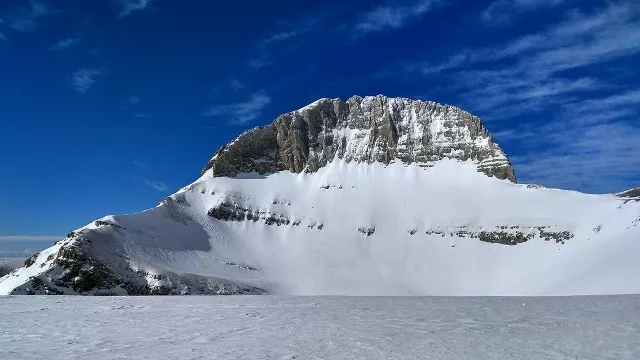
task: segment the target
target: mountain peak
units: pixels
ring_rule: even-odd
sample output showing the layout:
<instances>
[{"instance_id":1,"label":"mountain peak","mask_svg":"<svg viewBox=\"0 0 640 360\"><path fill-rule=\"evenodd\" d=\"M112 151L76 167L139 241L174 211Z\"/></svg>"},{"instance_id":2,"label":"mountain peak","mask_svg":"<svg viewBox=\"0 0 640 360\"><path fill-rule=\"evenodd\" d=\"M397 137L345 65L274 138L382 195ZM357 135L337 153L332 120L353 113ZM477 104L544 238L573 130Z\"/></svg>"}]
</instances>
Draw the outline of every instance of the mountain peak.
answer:
<instances>
[{"instance_id":1,"label":"mountain peak","mask_svg":"<svg viewBox=\"0 0 640 360\"><path fill-rule=\"evenodd\" d=\"M513 169L506 155L494 141L478 117L458 108L433 102L377 95L373 96L353 96L347 100L323 98L297 110L278 116L272 124L248 130L216 152L203 171L212 170L214 176L232 176L247 172L270 173L285 170L296 172L314 172L335 159L367 163L380 162L386 164L398 161L408 164L415 163L424 167L430 167L437 161L448 158L475 162L479 170L490 176L516 182Z\"/></svg>"}]
</instances>

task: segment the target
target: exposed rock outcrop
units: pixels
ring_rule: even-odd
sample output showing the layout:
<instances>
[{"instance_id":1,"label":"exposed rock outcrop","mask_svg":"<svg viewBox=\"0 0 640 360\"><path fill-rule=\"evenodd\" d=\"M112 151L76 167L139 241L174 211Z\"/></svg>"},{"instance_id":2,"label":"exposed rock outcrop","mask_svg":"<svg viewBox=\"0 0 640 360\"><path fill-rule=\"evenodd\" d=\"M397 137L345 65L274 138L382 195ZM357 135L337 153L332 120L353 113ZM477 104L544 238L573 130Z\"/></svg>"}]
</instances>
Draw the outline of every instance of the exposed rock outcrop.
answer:
<instances>
[{"instance_id":1,"label":"exposed rock outcrop","mask_svg":"<svg viewBox=\"0 0 640 360\"><path fill-rule=\"evenodd\" d=\"M633 189L620 193L616 194L617 197L627 199L636 199L640 200L640 187Z\"/></svg>"},{"instance_id":2,"label":"exposed rock outcrop","mask_svg":"<svg viewBox=\"0 0 640 360\"><path fill-rule=\"evenodd\" d=\"M202 172L212 169L214 176L234 176L239 173L256 172L263 174L286 170L294 172L314 172L336 158L347 161L388 163L398 161L427 166L445 157L476 162L479 171L498 178L516 182L514 171L506 155L494 141L479 119L467 112L454 107L433 102L387 97L379 95L372 97L354 96L345 102L340 99L321 99L301 109L280 116L270 125L249 130L218 150Z\"/></svg>"}]
</instances>

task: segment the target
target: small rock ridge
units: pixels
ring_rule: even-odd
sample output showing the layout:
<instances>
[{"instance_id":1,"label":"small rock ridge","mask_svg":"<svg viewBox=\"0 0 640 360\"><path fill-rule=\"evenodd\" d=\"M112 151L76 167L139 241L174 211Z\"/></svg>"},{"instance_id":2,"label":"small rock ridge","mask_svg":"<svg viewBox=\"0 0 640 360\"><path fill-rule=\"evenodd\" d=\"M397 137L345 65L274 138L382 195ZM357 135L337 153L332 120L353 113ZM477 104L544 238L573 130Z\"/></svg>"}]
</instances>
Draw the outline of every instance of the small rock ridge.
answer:
<instances>
[{"instance_id":1,"label":"small rock ridge","mask_svg":"<svg viewBox=\"0 0 640 360\"><path fill-rule=\"evenodd\" d=\"M239 173L256 172L262 174L288 170L294 172L314 172L335 159L367 163L380 162L386 164L396 161L427 167L444 158L470 160L476 163L479 171L491 176L516 182L513 168L507 156L495 142L478 117L458 108L433 102L377 95L365 97L355 96L345 101L338 99L320 99L300 109L278 116L272 124L248 130L218 150L202 172L212 169L213 176L234 176Z\"/></svg>"}]
</instances>

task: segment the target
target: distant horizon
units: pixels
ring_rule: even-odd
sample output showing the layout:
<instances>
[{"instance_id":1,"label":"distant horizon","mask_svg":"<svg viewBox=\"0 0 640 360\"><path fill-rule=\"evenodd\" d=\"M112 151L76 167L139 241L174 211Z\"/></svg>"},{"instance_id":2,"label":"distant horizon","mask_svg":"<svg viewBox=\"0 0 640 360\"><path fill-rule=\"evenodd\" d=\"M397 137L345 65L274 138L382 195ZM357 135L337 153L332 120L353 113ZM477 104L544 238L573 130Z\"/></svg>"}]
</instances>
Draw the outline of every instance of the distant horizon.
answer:
<instances>
[{"instance_id":1,"label":"distant horizon","mask_svg":"<svg viewBox=\"0 0 640 360\"><path fill-rule=\"evenodd\" d=\"M53 245L54 241L46 240L4 240L0 239L0 258L26 258ZM59 240L64 239L63 235Z\"/></svg>"}]
</instances>

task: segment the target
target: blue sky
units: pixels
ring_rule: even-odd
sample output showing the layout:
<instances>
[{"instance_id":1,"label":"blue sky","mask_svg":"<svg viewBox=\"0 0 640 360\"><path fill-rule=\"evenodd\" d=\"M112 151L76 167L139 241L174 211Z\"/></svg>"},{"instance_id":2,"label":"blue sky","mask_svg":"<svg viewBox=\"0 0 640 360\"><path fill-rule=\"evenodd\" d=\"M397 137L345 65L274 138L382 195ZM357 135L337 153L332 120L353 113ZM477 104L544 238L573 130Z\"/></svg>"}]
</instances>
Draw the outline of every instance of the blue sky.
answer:
<instances>
[{"instance_id":1,"label":"blue sky","mask_svg":"<svg viewBox=\"0 0 640 360\"><path fill-rule=\"evenodd\" d=\"M8 236L44 237L46 242L105 214L135 212L153 206L165 196L196 179L202 167L218 147L248 128L269 123L278 115L321 98L380 94L432 100L458 106L480 116L512 159L519 181L590 192L615 192L640 185L640 72L640 3L633 1L511 0L476 1L446 0L375 1L238 1L232 2L147 0L3 0L0 9L0 242L21 241Z\"/></svg>"}]
</instances>

